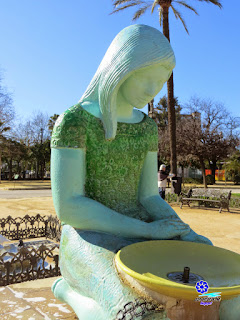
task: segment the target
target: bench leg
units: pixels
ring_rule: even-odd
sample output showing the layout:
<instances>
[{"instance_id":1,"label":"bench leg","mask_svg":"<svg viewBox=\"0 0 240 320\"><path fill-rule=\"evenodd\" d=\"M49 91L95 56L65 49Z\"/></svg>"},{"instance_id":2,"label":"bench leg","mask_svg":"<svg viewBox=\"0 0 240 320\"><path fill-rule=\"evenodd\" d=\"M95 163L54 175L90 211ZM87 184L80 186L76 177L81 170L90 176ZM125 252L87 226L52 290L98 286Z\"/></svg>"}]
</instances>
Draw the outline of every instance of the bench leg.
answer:
<instances>
[{"instance_id":1,"label":"bench leg","mask_svg":"<svg viewBox=\"0 0 240 320\"><path fill-rule=\"evenodd\" d=\"M183 203L180 203L180 207L182 210Z\"/></svg>"},{"instance_id":2,"label":"bench leg","mask_svg":"<svg viewBox=\"0 0 240 320\"><path fill-rule=\"evenodd\" d=\"M219 212L220 214L222 211L222 207L220 207Z\"/></svg>"}]
</instances>

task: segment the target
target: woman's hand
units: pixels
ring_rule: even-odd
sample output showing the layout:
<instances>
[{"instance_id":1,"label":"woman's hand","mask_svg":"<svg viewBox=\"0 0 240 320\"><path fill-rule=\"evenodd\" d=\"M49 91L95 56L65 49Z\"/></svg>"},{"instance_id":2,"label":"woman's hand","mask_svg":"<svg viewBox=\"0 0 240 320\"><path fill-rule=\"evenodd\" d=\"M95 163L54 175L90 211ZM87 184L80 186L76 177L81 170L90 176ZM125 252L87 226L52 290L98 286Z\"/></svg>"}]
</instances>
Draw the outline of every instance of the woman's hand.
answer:
<instances>
[{"instance_id":1,"label":"woman's hand","mask_svg":"<svg viewBox=\"0 0 240 320\"><path fill-rule=\"evenodd\" d=\"M211 245L213 245L211 241L207 238L201 235L199 235L196 233L191 229L189 233L185 235L181 235L180 240L193 242L206 244Z\"/></svg>"},{"instance_id":2,"label":"woman's hand","mask_svg":"<svg viewBox=\"0 0 240 320\"><path fill-rule=\"evenodd\" d=\"M150 223L148 225L148 230L149 238L154 239L169 239L173 238L177 236L182 236L187 235L190 231L191 230L189 226L180 220L176 219L176 220L165 219L161 219Z\"/></svg>"}]
</instances>

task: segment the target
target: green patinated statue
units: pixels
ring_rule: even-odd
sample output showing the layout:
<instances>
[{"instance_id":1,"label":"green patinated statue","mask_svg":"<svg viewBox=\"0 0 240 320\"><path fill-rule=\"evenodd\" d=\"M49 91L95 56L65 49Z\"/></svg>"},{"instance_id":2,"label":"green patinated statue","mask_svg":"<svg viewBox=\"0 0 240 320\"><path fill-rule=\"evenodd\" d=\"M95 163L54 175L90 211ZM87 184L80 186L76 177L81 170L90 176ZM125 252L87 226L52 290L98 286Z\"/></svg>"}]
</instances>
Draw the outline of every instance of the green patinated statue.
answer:
<instances>
[{"instance_id":1,"label":"green patinated statue","mask_svg":"<svg viewBox=\"0 0 240 320\"><path fill-rule=\"evenodd\" d=\"M60 249L60 267L63 278L55 282L53 289L55 296L71 305L80 320L116 320L126 304L140 298L139 294L133 289L122 283L114 267L114 255L120 248L133 243L155 239L176 239L211 244L210 240L197 234L181 220L172 208L158 194L157 173L158 130L153 120L137 109L143 108L161 89L170 76L175 65L174 53L167 39L156 29L143 25L133 25L121 31L112 42L96 73L79 103L70 108L59 117L55 125L51 141L52 151L51 170L53 199L57 214L63 225ZM154 312L146 309L142 316L135 319L166 319L165 311Z\"/></svg>"}]
</instances>

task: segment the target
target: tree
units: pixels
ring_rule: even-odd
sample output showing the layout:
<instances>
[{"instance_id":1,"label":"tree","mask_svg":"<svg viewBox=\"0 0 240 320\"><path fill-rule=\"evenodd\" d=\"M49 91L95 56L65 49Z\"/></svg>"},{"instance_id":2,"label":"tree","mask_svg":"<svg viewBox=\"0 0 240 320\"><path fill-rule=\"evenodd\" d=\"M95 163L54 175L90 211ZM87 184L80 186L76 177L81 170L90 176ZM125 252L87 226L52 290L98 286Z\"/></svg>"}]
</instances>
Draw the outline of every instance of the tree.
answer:
<instances>
[{"instance_id":1,"label":"tree","mask_svg":"<svg viewBox=\"0 0 240 320\"><path fill-rule=\"evenodd\" d=\"M25 144L28 149L28 155L29 153L28 159L31 171L33 168L35 171L35 178L39 178L44 179L44 172L46 168L46 164L50 161L50 156L47 155L50 154L50 141L49 120L49 116L46 114L39 111L33 114L32 118L25 123L18 126L14 134L17 141L25 143Z\"/></svg>"},{"instance_id":2,"label":"tree","mask_svg":"<svg viewBox=\"0 0 240 320\"><path fill-rule=\"evenodd\" d=\"M168 126L168 104L166 95L164 95L153 109L153 118L157 124L159 128L164 129L162 128L166 129ZM176 121L180 119L180 113L182 109L182 108L179 103L177 97L173 97L175 113L176 117Z\"/></svg>"},{"instance_id":3,"label":"tree","mask_svg":"<svg viewBox=\"0 0 240 320\"><path fill-rule=\"evenodd\" d=\"M170 149L168 125L168 108L167 99L166 95L164 95L155 106L152 107L152 117L158 126L159 141L158 152L158 168L160 164L160 163L165 162L163 163L169 162L170 158ZM180 118L181 107L178 101L178 97L174 97L174 104L176 116L176 117L177 122Z\"/></svg>"},{"instance_id":4,"label":"tree","mask_svg":"<svg viewBox=\"0 0 240 320\"><path fill-rule=\"evenodd\" d=\"M189 156L198 160L202 169L204 186L207 187L207 183L205 174L206 162L207 161L212 171L214 181L215 183L215 173L217 165L217 162L224 159L231 154L238 144L238 137L233 131L229 135L229 118L233 119L222 104L214 102L210 100L203 100L195 97L191 99L186 108L188 112L187 116L183 114L177 130L177 141L178 153L183 159ZM235 127L237 130L237 125Z\"/></svg>"},{"instance_id":5,"label":"tree","mask_svg":"<svg viewBox=\"0 0 240 320\"><path fill-rule=\"evenodd\" d=\"M186 24L181 14L172 4L175 3L186 8L190 10L196 14L198 14L196 10L190 5L186 2L181 0L156 0L152 1L132 0L114 0L113 5L114 9L112 13L118 12L134 6L141 6L135 13L133 17L133 21L141 17L148 9L152 8L152 14L158 5L159 19L160 27L163 26L163 33L166 38L170 41L169 24L169 9L171 8L176 18L181 21L187 33L188 31ZM176 143L176 120L174 106L174 91L173 72L167 83L168 101L168 120L170 140L170 145L171 157L170 161L171 167L171 171L176 174L177 172L177 166ZM218 6L220 9L222 6L220 0L197 0L201 2L211 3Z\"/></svg>"},{"instance_id":6,"label":"tree","mask_svg":"<svg viewBox=\"0 0 240 320\"><path fill-rule=\"evenodd\" d=\"M3 149L5 145L7 132L10 130L10 126L14 118L15 114L14 109L12 105L12 100L11 96L2 85L1 82L1 76L0 78L0 184L1 182L1 173L2 159L2 155Z\"/></svg>"},{"instance_id":7,"label":"tree","mask_svg":"<svg viewBox=\"0 0 240 320\"><path fill-rule=\"evenodd\" d=\"M227 161L225 165L225 169L228 176L230 176L232 180L233 180L235 184L240 184L240 152L238 149Z\"/></svg>"},{"instance_id":8,"label":"tree","mask_svg":"<svg viewBox=\"0 0 240 320\"><path fill-rule=\"evenodd\" d=\"M55 114L49 118L48 124L48 128L50 132L51 136L52 134L52 133L55 123L59 116L58 114Z\"/></svg>"},{"instance_id":9,"label":"tree","mask_svg":"<svg viewBox=\"0 0 240 320\"><path fill-rule=\"evenodd\" d=\"M21 170L20 163L24 158L26 154L26 146L23 144L11 138L7 138L9 139L5 139L5 144L2 153L3 160L8 164L9 176L9 180L12 180L13 174L13 167L17 162L17 166L15 172L16 173L21 174Z\"/></svg>"},{"instance_id":10,"label":"tree","mask_svg":"<svg viewBox=\"0 0 240 320\"><path fill-rule=\"evenodd\" d=\"M36 159L37 163L36 175L37 179L39 176L43 181L44 177L44 173L46 165L46 163L50 161L50 139L48 139L43 142L37 143L36 143L31 147L32 155L33 158ZM39 164L40 166L40 176L39 173Z\"/></svg>"},{"instance_id":11,"label":"tree","mask_svg":"<svg viewBox=\"0 0 240 320\"><path fill-rule=\"evenodd\" d=\"M48 124L49 126L49 116L39 111L34 115L32 121L31 119L32 137L32 141L31 145L32 157L35 159L36 163L36 178L40 178L42 179L44 178L44 174L46 161L46 152L45 147L47 146L48 150L49 148L48 152L50 155L50 134ZM40 168L40 173L39 171Z\"/></svg>"}]
</instances>

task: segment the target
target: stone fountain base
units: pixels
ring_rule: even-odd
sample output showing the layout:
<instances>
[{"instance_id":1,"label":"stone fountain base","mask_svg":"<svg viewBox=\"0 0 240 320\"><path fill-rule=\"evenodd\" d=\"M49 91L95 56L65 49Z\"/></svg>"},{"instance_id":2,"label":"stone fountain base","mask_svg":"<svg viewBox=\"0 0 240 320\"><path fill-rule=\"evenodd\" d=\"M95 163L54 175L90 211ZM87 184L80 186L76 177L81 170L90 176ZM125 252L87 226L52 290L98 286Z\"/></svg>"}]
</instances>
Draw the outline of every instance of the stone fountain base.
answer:
<instances>
[{"instance_id":1,"label":"stone fountain base","mask_svg":"<svg viewBox=\"0 0 240 320\"><path fill-rule=\"evenodd\" d=\"M126 285L131 286L135 290L145 299L149 300L153 300L160 304L164 306L167 312L167 316L172 320L181 320L185 319L198 320L219 320L219 312L220 302L215 302L211 305L207 306L200 305L200 302L193 301L182 299L177 299L163 295L152 290L142 285L136 280L122 271L116 266L119 275L122 280Z\"/></svg>"}]
</instances>

